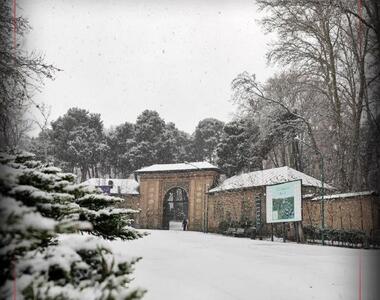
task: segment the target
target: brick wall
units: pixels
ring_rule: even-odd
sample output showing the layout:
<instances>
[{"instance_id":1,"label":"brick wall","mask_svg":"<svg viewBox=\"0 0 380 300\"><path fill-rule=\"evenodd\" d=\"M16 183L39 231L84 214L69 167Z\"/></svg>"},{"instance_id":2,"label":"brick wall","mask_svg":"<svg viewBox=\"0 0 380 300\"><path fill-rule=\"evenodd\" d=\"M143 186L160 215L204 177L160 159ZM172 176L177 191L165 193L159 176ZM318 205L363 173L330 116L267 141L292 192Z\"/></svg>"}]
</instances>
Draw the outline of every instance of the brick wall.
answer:
<instances>
[{"instance_id":1,"label":"brick wall","mask_svg":"<svg viewBox=\"0 0 380 300\"><path fill-rule=\"evenodd\" d=\"M243 190L228 191L210 194L208 196L208 231L217 233L220 221L238 221L251 220L254 224L256 221L256 212L255 197L259 196L261 200L261 217L263 225L263 231L269 232L271 226L266 224L265 188L260 187ZM369 235L373 229L380 230L380 199L374 195L369 195L365 196L358 196L346 198L338 198L329 200L325 200L325 226L328 228L343 229L354 229L366 231ZM302 210L303 225L321 226L321 218L320 201L316 200L304 199ZM302 187L302 194L313 192L310 188Z\"/></svg>"},{"instance_id":2,"label":"brick wall","mask_svg":"<svg viewBox=\"0 0 380 300\"><path fill-rule=\"evenodd\" d=\"M346 198L325 199L325 227L336 229L353 229L365 231L370 234L373 229L380 229L379 214L380 206L378 197L374 195L368 195L364 196L358 196ZM303 224L306 225L320 226L321 222L321 201L317 200L312 200L304 200L303 205Z\"/></svg>"},{"instance_id":3,"label":"brick wall","mask_svg":"<svg viewBox=\"0 0 380 300\"><path fill-rule=\"evenodd\" d=\"M124 195L125 202L119 203L119 207L131 208L137 210L141 209L141 213L134 216L136 226L144 228L162 228L162 211L164 194L173 186L181 186L186 189L189 195L189 230L203 231L204 206L206 202L207 227L209 232L217 232L220 221L244 221L249 220L256 223L256 213L255 196L261 197L261 205L263 229L268 231L270 225L266 224L265 187L259 187L242 190L228 191L210 194L205 194L206 186L211 186L214 179L214 174L208 174L204 176L188 177L168 175L160 179L151 177L150 180L143 180L140 189L143 195ZM354 229L366 231L369 235L374 230L380 230L380 198L375 195L368 195L343 198L325 199L325 228L344 229ZM321 222L320 200L303 199L302 207L303 225L320 226ZM302 193L306 194L313 191L303 187Z\"/></svg>"},{"instance_id":4,"label":"brick wall","mask_svg":"<svg viewBox=\"0 0 380 300\"><path fill-rule=\"evenodd\" d=\"M243 221L250 220L254 222L256 221L256 212L255 197L259 196L261 200L262 219L265 223L265 202L264 189L259 187L243 190L229 191L214 193L208 195L208 230L215 233L218 229L219 223L223 221Z\"/></svg>"}]
</instances>

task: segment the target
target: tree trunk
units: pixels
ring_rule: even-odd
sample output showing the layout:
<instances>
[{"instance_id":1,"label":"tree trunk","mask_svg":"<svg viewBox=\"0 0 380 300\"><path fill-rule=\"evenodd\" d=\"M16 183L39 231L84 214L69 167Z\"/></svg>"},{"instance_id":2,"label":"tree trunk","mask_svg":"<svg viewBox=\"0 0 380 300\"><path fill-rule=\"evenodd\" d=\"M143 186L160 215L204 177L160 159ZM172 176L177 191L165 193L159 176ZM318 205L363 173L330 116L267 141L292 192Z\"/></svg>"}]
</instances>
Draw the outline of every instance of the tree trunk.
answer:
<instances>
[{"instance_id":1,"label":"tree trunk","mask_svg":"<svg viewBox=\"0 0 380 300\"><path fill-rule=\"evenodd\" d=\"M99 174L97 164L95 166L95 177L98 178L99 178Z\"/></svg>"},{"instance_id":2,"label":"tree trunk","mask_svg":"<svg viewBox=\"0 0 380 300\"><path fill-rule=\"evenodd\" d=\"M83 182L87 180L87 168L86 166L82 166L80 170L81 170L81 182Z\"/></svg>"}]
</instances>

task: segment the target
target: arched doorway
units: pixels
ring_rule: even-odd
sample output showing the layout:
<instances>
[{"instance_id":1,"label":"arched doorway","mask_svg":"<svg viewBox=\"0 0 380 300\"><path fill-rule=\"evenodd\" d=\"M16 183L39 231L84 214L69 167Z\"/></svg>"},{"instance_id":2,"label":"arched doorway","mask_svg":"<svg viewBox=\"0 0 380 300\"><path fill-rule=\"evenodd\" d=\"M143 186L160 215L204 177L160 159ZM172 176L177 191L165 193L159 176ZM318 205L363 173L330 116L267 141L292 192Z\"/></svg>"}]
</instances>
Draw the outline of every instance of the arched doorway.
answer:
<instances>
[{"instance_id":1,"label":"arched doorway","mask_svg":"<svg viewBox=\"0 0 380 300\"><path fill-rule=\"evenodd\" d=\"M188 196L186 191L182 188L178 187L174 187L167 191L164 198L163 206L163 229L177 229L177 230L181 229L183 219L185 218L188 219Z\"/></svg>"}]
</instances>

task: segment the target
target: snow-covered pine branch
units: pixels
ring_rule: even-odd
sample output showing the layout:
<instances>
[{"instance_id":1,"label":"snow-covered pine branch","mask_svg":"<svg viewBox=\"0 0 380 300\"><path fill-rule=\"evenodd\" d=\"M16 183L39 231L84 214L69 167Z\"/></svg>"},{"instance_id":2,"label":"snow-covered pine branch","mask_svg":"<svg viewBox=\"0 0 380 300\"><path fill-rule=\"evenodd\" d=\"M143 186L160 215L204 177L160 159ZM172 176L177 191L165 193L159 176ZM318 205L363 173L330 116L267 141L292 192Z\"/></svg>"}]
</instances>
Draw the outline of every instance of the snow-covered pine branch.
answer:
<instances>
[{"instance_id":1,"label":"snow-covered pine branch","mask_svg":"<svg viewBox=\"0 0 380 300\"><path fill-rule=\"evenodd\" d=\"M112 244L105 239L133 239L141 236L134 228L130 227L132 214L137 212L129 209L114 208L113 205L123 199L102 195L98 190L81 185L75 184L75 175L64 173L58 168L35 161L32 154L23 152L8 154L0 153L0 219L1 224L0 235L1 240L0 249L2 267L0 275L1 293L4 298L11 298L13 291L13 281L17 282L17 299L81 299L85 297L92 299L140 299L145 292L140 289L130 289L128 284L131 280L130 275L133 270L133 265L140 259L112 253Z\"/></svg>"}]
</instances>

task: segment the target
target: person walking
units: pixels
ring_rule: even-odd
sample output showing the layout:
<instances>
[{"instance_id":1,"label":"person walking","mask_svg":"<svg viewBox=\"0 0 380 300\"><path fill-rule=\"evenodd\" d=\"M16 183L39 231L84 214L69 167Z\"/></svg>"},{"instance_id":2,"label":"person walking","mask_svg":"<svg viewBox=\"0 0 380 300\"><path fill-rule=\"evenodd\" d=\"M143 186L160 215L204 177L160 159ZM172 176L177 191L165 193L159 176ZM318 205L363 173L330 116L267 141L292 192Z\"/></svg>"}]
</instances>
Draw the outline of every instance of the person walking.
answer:
<instances>
[{"instance_id":1,"label":"person walking","mask_svg":"<svg viewBox=\"0 0 380 300\"><path fill-rule=\"evenodd\" d=\"M186 231L187 229L188 221L185 217L182 223L183 227L183 231Z\"/></svg>"}]
</instances>

